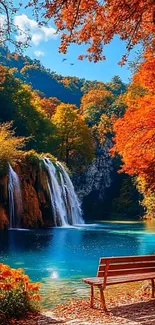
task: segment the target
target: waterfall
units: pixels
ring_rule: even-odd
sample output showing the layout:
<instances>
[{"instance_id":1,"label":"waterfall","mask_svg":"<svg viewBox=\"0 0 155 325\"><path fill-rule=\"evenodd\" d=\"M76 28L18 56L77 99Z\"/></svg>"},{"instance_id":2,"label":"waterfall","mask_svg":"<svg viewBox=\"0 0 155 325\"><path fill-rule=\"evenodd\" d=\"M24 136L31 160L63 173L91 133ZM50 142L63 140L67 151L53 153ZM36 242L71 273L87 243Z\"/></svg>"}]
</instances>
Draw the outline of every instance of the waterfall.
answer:
<instances>
[{"instance_id":1,"label":"waterfall","mask_svg":"<svg viewBox=\"0 0 155 325\"><path fill-rule=\"evenodd\" d=\"M46 158L43 159L47 171L48 173L48 186L50 195L52 210L53 210L54 220L55 226L61 225L62 226L66 226L68 225L66 208L62 197L61 188L58 181L56 174L56 170L50 159Z\"/></svg>"},{"instance_id":2,"label":"waterfall","mask_svg":"<svg viewBox=\"0 0 155 325\"><path fill-rule=\"evenodd\" d=\"M68 217L70 217L71 222L73 225L78 224L84 224L84 221L82 217L82 212L79 199L78 198L75 192L74 187L68 174L63 166L59 161L57 164L60 168L61 174L61 183L63 190L66 194L65 198L67 198L69 208L68 209L68 213L69 213Z\"/></svg>"},{"instance_id":3,"label":"waterfall","mask_svg":"<svg viewBox=\"0 0 155 325\"><path fill-rule=\"evenodd\" d=\"M19 177L18 176L9 163L9 177L8 186L9 204L9 213L10 219L9 228L13 228L20 227L20 218L22 211L22 197L21 193Z\"/></svg>"},{"instance_id":4,"label":"waterfall","mask_svg":"<svg viewBox=\"0 0 155 325\"><path fill-rule=\"evenodd\" d=\"M75 193L73 185L64 167L60 163L56 163L55 167L48 157L43 159L48 175L48 185L50 196L52 212L53 212L54 222L55 226L66 226L79 224L84 223L82 217L82 213L78 199Z\"/></svg>"}]
</instances>

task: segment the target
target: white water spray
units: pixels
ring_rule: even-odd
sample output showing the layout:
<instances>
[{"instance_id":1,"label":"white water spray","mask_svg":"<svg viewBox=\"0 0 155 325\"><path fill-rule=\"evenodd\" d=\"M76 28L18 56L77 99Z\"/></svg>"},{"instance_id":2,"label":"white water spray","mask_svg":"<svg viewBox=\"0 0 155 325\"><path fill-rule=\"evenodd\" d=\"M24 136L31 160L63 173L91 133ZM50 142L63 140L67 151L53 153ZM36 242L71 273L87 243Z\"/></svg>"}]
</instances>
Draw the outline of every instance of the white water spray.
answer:
<instances>
[{"instance_id":1,"label":"white water spray","mask_svg":"<svg viewBox=\"0 0 155 325\"><path fill-rule=\"evenodd\" d=\"M43 159L48 175L48 185L50 196L52 212L53 212L54 222L55 226L66 226L79 224L83 224L84 222L82 218L82 211L80 207L80 203L77 197L72 183L64 167L58 162L55 167L53 163L52 163L48 157Z\"/></svg>"},{"instance_id":2,"label":"white water spray","mask_svg":"<svg viewBox=\"0 0 155 325\"><path fill-rule=\"evenodd\" d=\"M53 211L55 226L59 226L57 225L63 226L67 226L68 224L66 216L66 210L65 206L61 193L61 188L59 184L58 180L56 176L56 170L49 158L44 158L44 163L46 167L46 169L48 173L48 184L51 202L51 206Z\"/></svg>"},{"instance_id":3,"label":"white water spray","mask_svg":"<svg viewBox=\"0 0 155 325\"><path fill-rule=\"evenodd\" d=\"M20 217L22 213L23 208L22 203L22 198L20 184L19 178L17 174L13 169L9 163L9 172L8 177L9 175L8 186L9 204L9 215L10 217L9 228L13 228L20 227Z\"/></svg>"},{"instance_id":4,"label":"white water spray","mask_svg":"<svg viewBox=\"0 0 155 325\"><path fill-rule=\"evenodd\" d=\"M75 192L73 184L68 174L63 166L59 161L57 164L60 168L61 174L63 181L61 181L61 183L63 190L66 194L66 198L68 205L68 217L71 221L71 224L75 225L80 224L84 224L84 221L82 217L82 212L79 199L78 198Z\"/></svg>"}]
</instances>

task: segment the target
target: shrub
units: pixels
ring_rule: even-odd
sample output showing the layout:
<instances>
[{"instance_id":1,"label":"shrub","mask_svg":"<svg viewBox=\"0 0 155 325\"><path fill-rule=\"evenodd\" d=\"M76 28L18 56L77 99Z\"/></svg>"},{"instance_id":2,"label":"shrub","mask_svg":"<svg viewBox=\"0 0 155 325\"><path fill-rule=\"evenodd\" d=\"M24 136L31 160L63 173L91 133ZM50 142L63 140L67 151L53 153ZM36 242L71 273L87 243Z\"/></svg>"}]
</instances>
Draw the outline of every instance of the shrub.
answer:
<instances>
[{"instance_id":1,"label":"shrub","mask_svg":"<svg viewBox=\"0 0 155 325\"><path fill-rule=\"evenodd\" d=\"M31 149L33 150L26 151L25 156L25 157L30 163L36 165L34 164L39 164L43 167L44 167L43 158L49 158L52 162L56 162L57 160L52 154L48 153L37 153L35 150Z\"/></svg>"},{"instance_id":2,"label":"shrub","mask_svg":"<svg viewBox=\"0 0 155 325\"><path fill-rule=\"evenodd\" d=\"M40 154L39 155L36 151L32 149L33 150L26 151L25 153L25 157L27 161L31 163L31 165L39 165L41 161Z\"/></svg>"},{"instance_id":3,"label":"shrub","mask_svg":"<svg viewBox=\"0 0 155 325\"><path fill-rule=\"evenodd\" d=\"M17 318L29 311L36 312L40 310L40 297L39 293L40 283L32 283L27 275L25 274L23 269L14 269L9 267L8 265L0 264L0 312L4 313L7 318L15 317Z\"/></svg>"}]
</instances>

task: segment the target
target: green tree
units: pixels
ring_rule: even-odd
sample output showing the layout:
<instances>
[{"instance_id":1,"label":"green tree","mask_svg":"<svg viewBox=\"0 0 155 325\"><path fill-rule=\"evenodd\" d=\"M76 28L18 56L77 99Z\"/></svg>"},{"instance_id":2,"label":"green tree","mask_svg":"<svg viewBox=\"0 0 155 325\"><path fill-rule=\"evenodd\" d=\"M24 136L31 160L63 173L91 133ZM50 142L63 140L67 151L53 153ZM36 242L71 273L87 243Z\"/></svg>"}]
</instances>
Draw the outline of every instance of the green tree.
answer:
<instances>
[{"instance_id":1,"label":"green tree","mask_svg":"<svg viewBox=\"0 0 155 325\"><path fill-rule=\"evenodd\" d=\"M111 91L115 96L118 96L122 94L126 91L127 87L122 81L120 77L116 75L116 76L113 77L110 82L106 84L107 89Z\"/></svg>"},{"instance_id":2,"label":"green tree","mask_svg":"<svg viewBox=\"0 0 155 325\"><path fill-rule=\"evenodd\" d=\"M41 108L39 97L36 98L36 93L33 92L30 86L23 84L8 71L5 75L2 86L0 90L0 100L1 104L0 117L1 122L13 121L13 126L16 130L16 134L20 136L32 136L25 149L34 149L40 152L53 152L55 147L54 137L53 136L55 128L51 121L46 114Z\"/></svg>"},{"instance_id":3,"label":"green tree","mask_svg":"<svg viewBox=\"0 0 155 325\"><path fill-rule=\"evenodd\" d=\"M81 100L81 112L83 115L88 125L93 126L94 124L98 124L101 116L103 114L105 114L109 116L111 115L110 108L110 106L114 100L114 97L111 92L105 89L92 89L94 90L90 90L85 94L84 94Z\"/></svg>"}]
</instances>

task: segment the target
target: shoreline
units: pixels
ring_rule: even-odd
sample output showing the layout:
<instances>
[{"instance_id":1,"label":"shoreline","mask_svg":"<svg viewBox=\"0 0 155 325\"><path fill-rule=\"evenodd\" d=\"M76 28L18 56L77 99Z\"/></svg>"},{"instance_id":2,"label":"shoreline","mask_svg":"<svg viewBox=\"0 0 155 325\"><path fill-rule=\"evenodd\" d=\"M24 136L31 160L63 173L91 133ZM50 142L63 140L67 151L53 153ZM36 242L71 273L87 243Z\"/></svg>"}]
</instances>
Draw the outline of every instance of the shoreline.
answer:
<instances>
[{"instance_id":1,"label":"shoreline","mask_svg":"<svg viewBox=\"0 0 155 325\"><path fill-rule=\"evenodd\" d=\"M60 304L53 308L44 309L39 313L35 315L30 313L20 320L12 319L6 322L1 322L1 325L50 325L54 324L77 325L115 325L119 324L130 325L148 325L155 324L155 315L154 310L155 300L151 298L151 289L149 281L132 283L121 286L122 285L113 286L105 291L108 313L106 314L98 303L94 309L90 308L90 303L89 299L80 299L69 297L68 302Z\"/></svg>"}]
</instances>

